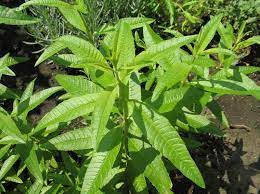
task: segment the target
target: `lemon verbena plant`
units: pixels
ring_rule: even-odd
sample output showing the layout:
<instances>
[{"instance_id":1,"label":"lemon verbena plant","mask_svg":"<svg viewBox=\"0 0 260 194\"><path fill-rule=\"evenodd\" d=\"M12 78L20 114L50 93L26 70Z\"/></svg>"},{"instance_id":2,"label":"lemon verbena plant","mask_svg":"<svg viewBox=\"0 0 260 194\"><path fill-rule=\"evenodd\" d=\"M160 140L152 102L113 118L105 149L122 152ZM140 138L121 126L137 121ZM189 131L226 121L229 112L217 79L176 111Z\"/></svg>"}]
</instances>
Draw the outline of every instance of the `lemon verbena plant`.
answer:
<instances>
[{"instance_id":1,"label":"lemon verbena plant","mask_svg":"<svg viewBox=\"0 0 260 194\"><path fill-rule=\"evenodd\" d=\"M36 63L37 66L46 60L52 60L66 67L81 69L84 75L80 76L70 75L57 75L56 79L60 86L48 89L39 94L33 94L33 83L29 84L23 96L14 102L14 110L10 113L1 108L0 117L1 141L5 142L6 147L2 147L4 160L0 173L3 184L11 180L8 175L15 175L18 186L13 190L31 193L56 193L60 192L71 193L149 193L151 185L160 193L172 193L172 183L168 171L178 169L181 173L200 187L205 188L204 180L197 166L190 155L188 149L198 143L192 139L194 133L208 133L218 136L223 136L223 131L201 113L207 107L221 123L224 128L228 127L228 122L223 112L216 101L216 97L226 94L245 95L251 95L260 98L260 88L246 74L259 70L259 68L241 68L235 66L238 57L233 50L219 45L215 48L207 48L220 26L222 16L218 15L212 18L201 30L198 35L184 36L179 33L174 32L175 37L165 40L153 31L149 24L154 21L147 18L122 18L117 25L103 32L104 37L98 49L82 37L67 35L57 38L41 55ZM69 22L79 29L84 31L87 27L81 14L85 10L80 6L82 1L77 1L78 4L69 4L62 1L42 0L31 0L20 6L20 11L31 5L51 6L59 8ZM27 121L27 114L48 97L62 88L66 93L60 97L61 102L49 112L34 126ZM247 46L258 42L250 40ZM75 125L76 120L81 122Z\"/></svg>"}]
</instances>

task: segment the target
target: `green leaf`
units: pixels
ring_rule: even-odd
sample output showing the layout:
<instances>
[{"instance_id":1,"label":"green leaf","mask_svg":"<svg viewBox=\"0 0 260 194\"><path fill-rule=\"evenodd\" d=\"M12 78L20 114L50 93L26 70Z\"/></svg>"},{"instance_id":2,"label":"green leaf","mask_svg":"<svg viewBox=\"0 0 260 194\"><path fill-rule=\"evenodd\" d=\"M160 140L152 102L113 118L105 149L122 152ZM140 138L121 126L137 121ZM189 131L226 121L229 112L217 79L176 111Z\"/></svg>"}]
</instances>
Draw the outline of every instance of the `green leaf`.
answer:
<instances>
[{"instance_id":1,"label":"green leaf","mask_svg":"<svg viewBox=\"0 0 260 194\"><path fill-rule=\"evenodd\" d=\"M9 66L16 65L16 64L25 62L29 60L29 58L25 57L8 57L6 61L5 60L5 65L9 67Z\"/></svg>"},{"instance_id":2,"label":"green leaf","mask_svg":"<svg viewBox=\"0 0 260 194\"><path fill-rule=\"evenodd\" d=\"M77 150L92 149L93 147L92 140L93 132L88 128L84 128L82 129L75 129L57 136L47 141L46 143L42 144L42 147L50 150L69 151Z\"/></svg>"},{"instance_id":3,"label":"green leaf","mask_svg":"<svg viewBox=\"0 0 260 194\"><path fill-rule=\"evenodd\" d=\"M43 179L38 160L36 153L35 146L33 143L34 142L27 142L27 144L21 144L16 146L16 149L17 151L20 155L26 165L26 166L31 174L39 181L43 182Z\"/></svg>"},{"instance_id":4,"label":"green leaf","mask_svg":"<svg viewBox=\"0 0 260 194\"><path fill-rule=\"evenodd\" d=\"M244 33L243 33L247 23L246 21L243 21L239 29L237 36L237 40L236 41L237 43L240 42L240 39L241 41L244 36Z\"/></svg>"},{"instance_id":5,"label":"green leaf","mask_svg":"<svg viewBox=\"0 0 260 194\"><path fill-rule=\"evenodd\" d=\"M130 164L132 164L132 168L135 168L137 171L135 175L135 176L141 173L142 174L149 179L149 180L155 187L159 193L171 193L172 184L169 176L160 155L153 149L151 149L150 145L143 141L142 141L140 135L135 132L137 129L139 133L140 129L138 129L136 125L132 124L130 127L130 131L132 135L132 133L140 139L135 138L129 138L129 148L131 159Z\"/></svg>"},{"instance_id":6,"label":"green leaf","mask_svg":"<svg viewBox=\"0 0 260 194\"><path fill-rule=\"evenodd\" d=\"M16 140L20 142L21 143L25 143L24 138L20 131L13 120L12 119L10 115L2 109L0 109L0 129L3 133L12 137Z\"/></svg>"},{"instance_id":7,"label":"green leaf","mask_svg":"<svg viewBox=\"0 0 260 194\"><path fill-rule=\"evenodd\" d=\"M203 29L201 29L195 44L195 48L194 50L195 54L199 54L203 51L204 51L213 38L217 29L220 24L222 17L222 15L218 15L214 17L206 24L206 25L201 28Z\"/></svg>"},{"instance_id":8,"label":"green leaf","mask_svg":"<svg viewBox=\"0 0 260 194\"><path fill-rule=\"evenodd\" d=\"M11 136L6 136L0 139L0 144L4 145L11 144L9 145L16 144L21 144L21 142L19 141L20 140Z\"/></svg>"},{"instance_id":9,"label":"green leaf","mask_svg":"<svg viewBox=\"0 0 260 194\"><path fill-rule=\"evenodd\" d=\"M202 145L203 144L198 141L194 140L190 138L183 138L182 136L183 141L184 141L187 148L190 149L194 149L199 147L202 146Z\"/></svg>"},{"instance_id":10,"label":"green leaf","mask_svg":"<svg viewBox=\"0 0 260 194\"><path fill-rule=\"evenodd\" d=\"M29 98L25 99L25 100L20 102L18 106L14 109L12 114L16 114L19 115L23 114L24 117L26 117L28 113L28 112L32 110L38 106L48 98L52 95L61 90L63 88L59 87L51 87L53 88L46 89L36 93Z\"/></svg>"},{"instance_id":11,"label":"green leaf","mask_svg":"<svg viewBox=\"0 0 260 194\"><path fill-rule=\"evenodd\" d=\"M169 13L170 17L170 25L173 25L173 23L175 19L175 6L173 1L171 0L164 0L165 6Z\"/></svg>"},{"instance_id":12,"label":"green leaf","mask_svg":"<svg viewBox=\"0 0 260 194\"><path fill-rule=\"evenodd\" d=\"M260 67L252 66L237 66L235 67L234 68L234 69L239 71L239 72L248 75L246 74L256 73L254 72L259 72L260 71Z\"/></svg>"},{"instance_id":13,"label":"green leaf","mask_svg":"<svg viewBox=\"0 0 260 194\"><path fill-rule=\"evenodd\" d=\"M0 24L15 25L22 25L38 23L40 20L36 18L29 16L26 14L18 11L14 9L9 9L11 8L5 7L0 5Z\"/></svg>"},{"instance_id":14,"label":"green leaf","mask_svg":"<svg viewBox=\"0 0 260 194\"><path fill-rule=\"evenodd\" d=\"M220 41L220 46L223 48L232 49L233 45L233 41L234 37L233 28L230 24L227 24L226 28L221 24L223 23L220 23L218 28L217 30L221 38Z\"/></svg>"},{"instance_id":15,"label":"green leaf","mask_svg":"<svg viewBox=\"0 0 260 194\"><path fill-rule=\"evenodd\" d=\"M48 190L45 192L44 193L42 188L41 192L43 192L40 194L54 194L58 193L60 189L62 186L61 184L53 184L55 185L50 185L48 186Z\"/></svg>"},{"instance_id":16,"label":"green leaf","mask_svg":"<svg viewBox=\"0 0 260 194\"><path fill-rule=\"evenodd\" d=\"M11 175L13 176L9 176L5 178L5 180L16 183L20 184L24 182L16 175Z\"/></svg>"},{"instance_id":17,"label":"green leaf","mask_svg":"<svg viewBox=\"0 0 260 194\"><path fill-rule=\"evenodd\" d=\"M164 41L161 42L157 44L153 45L146 50L137 55L135 59L135 65L141 64L149 62L155 62L159 61L163 57L167 56L167 53L169 56L169 52L171 53L175 49L181 48L180 47L192 42L197 36L198 35L190 35L192 36L187 36L178 38L174 38Z\"/></svg>"},{"instance_id":18,"label":"green leaf","mask_svg":"<svg viewBox=\"0 0 260 194\"><path fill-rule=\"evenodd\" d=\"M203 106L205 106L211 98L211 94L202 90L202 89L194 87L186 86L178 88L167 91L162 95L155 101L151 103L152 106L161 113L173 112L176 116L178 113L183 111L181 108L186 107L192 110L194 109L200 113L202 110ZM171 120L173 120L173 116L171 113Z\"/></svg>"},{"instance_id":19,"label":"green leaf","mask_svg":"<svg viewBox=\"0 0 260 194\"><path fill-rule=\"evenodd\" d=\"M189 126L190 126L195 130L191 130L192 132L199 133L208 133L220 136L223 136L223 132L215 125L209 120L204 116L203 115L199 115L193 114L186 110L188 112L184 112L185 118Z\"/></svg>"},{"instance_id":20,"label":"green leaf","mask_svg":"<svg viewBox=\"0 0 260 194\"><path fill-rule=\"evenodd\" d=\"M118 128L119 129L115 129L106 135L105 135L100 143L98 150L94 154L90 162L85 175L82 188L81 190L81 194L91 194L97 192L103 185L105 179L108 174L109 170L112 169L113 165L120 150L121 145L120 141L121 139L121 135L122 131Z\"/></svg>"},{"instance_id":21,"label":"green leaf","mask_svg":"<svg viewBox=\"0 0 260 194\"><path fill-rule=\"evenodd\" d=\"M5 55L1 58L0 59L0 78L1 80L1 76L4 75L15 76L15 74L12 70L8 68L8 60L10 57L9 58L9 53Z\"/></svg>"},{"instance_id":22,"label":"green leaf","mask_svg":"<svg viewBox=\"0 0 260 194\"><path fill-rule=\"evenodd\" d=\"M199 186L205 189L205 184L198 168L193 160L190 155L183 141L174 127L172 127L168 120L151 109L147 108L145 105L141 105L137 104L135 111L133 115L134 120L137 125L143 132L143 133L154 148L158 150L161 154L170 160L174 166L182 172L184 176L185 176L191 180Z\"/></svg>"},{"instance_id":23,"label":"green leaf","mask_svg":"<svg viewBox=\"0 0 260 194\"><path fill-rule=\"evenodd\" d=\"M202 81L192 82L193 85L197 85L203 87L203 89L210 92L217 93L222 95L226 94L243 95L252 95L256 97L257 98L259 98L260 87L255 84L249 84L245 82L241 82L230 80L204 80L206 81Z\"/></svg>"},{"instance_id":24,"label":"green leaf","mask_svg":"<svg viewBox=\"0 0 260 194\"><path fill-rule=\"evenodd\" d=\"M19 155L12 155L7 159L5 160L0 170L0 180L2 180L6 174L7 174L14 164L19 158Z\"/></svg>"},{"instance_id":25,"label":"green leaf","mask_svg":"<svg viewBox=\"0 0 260 194\"><path fill-rule=\"evenodd\" d=\"M64 75L58 74L60 75L56 75L55 78L57 81L66 91L74 96L78 96L87 94L98 93L102 91L103 89L99 86L91 81L87 80L85 77L81 76Z\"/></svg>"},{"instance_id":26,"label":"green leaf","mask_svg":"<svg viewBox=\"0 0 260 194\"><path fill-rule=\"evenodd\" d=\"M41 181L37 179L36 179L34 183L33 182L33 186L32 184L31 186L26 192L26 194L39 194L40 193L43 186L43 185L42 181Z\"/></svg>"},{"instance_id":27,"label":"green leaf","mask_svg":"<svg viewBox=\"0 0 260 194\"><path fill-rule=\"evenodd\" d=\"M46 49L45 50L41 56L40 56L35 65L37 66L38 65L58 52L66 48L70 49L73 53L74 54L82 60L88 60L89 62L106 65L106 60L103 56L92 44L85 40L71 35L66 35L59 37L55 42Z\"/></svg>"},{"instance_id":28,"label":"green leaf","mask_svg":"<svg viewBox=\"0 0 260 194\"><path fill-rule=\"evenodd\" d=\"M226 55L235 56L236 58L236 54L232 51L227 49L221 48L210 48L212 49L208 49L202 52L204 54L222 54Z\"/></svg>"},{"instance_id":29,"label":"green leaf","mask_svg":"<svg viewBox=\"0 0 260 194\"><path fill-rule=\"evenodd\" d=\"M10 89L0 83L0 98L15 99L19 98L19 96L14 92Z\"/></svg>"},{"instance_id":30,"label":"green leaf","mask_svg":"<svg viewBox=\"0 0 260 194\"><path fill-rule=\"evenodd\" d=\"M133 181L133 185L134 189L133 193L144 194L148 194L147 186L146 181L146 180L143 174L139 174ZM128 173L132 173L132 169L131 168L131 172Z\"/></svg>"},{"instance_id":31,"label":"green leaf","mask_svg":"<svg viewBox=\"0 0 260 194\"><path fill-rule=\"evenodd\" d=\"M62 42L58 41L53 42L50 46L45 49L43 53L42 53L38 59L35 64L35 66L37 66L43 62L44 61L48 59L55 54L66 48L66 44L65 46Z\"/></svg>"},{"instance_id":32,"label":"green leaf","mask_svg":"<svg viewBox=\"0 0 260 194\"><path fill-rule=\"evenodd\" d=\"M129 100L136 100L141 101L142 97L141 94L141 89L140 84L137 73L132 73L130 77L129 84Z\"/></svg>"},{"instance_id":33,"label":"green leaf","mask_svg":"<svg viewBox=\"0 0 260 194\"><path fill-rule=\"evenodd\" d=\"M12 145L7 145L3 146L0 150L0 158L1 160L3 156L7 153L11 146Z\"/></svg>"},{"instance_id":34,"label":"green leaf","mask_svg":"<svg viewBox=\"0 0 260 194\"><path fill-rule=\"evenodd\" d=\"M79 97L75 97L68 100L62 102L49 112L42 118L33 132L34 133L35 133L41 130L50 125L51 125L62 122L66 122L74 119L80 116L86 115L93 111L96 100L99 96L99 94L89 94Z\"/></svg>"},{"instance_id":35,"label":"green leaf","mask_svg":"<svg viewBox=\"0 0 260 194\"><path fill-rule=\"evenodd\" d=\"M86 27L85 22L83 18L80 13L76 10L69 8L59 8L60 11L69 23L73 26L82 31L86 33L88 32L88 29Z\"/></svg>"},{"instance_id":36,"label":"green leaf","mask_svg":"<svg viewBox=\"0 0 260 194\"><path fill-rule=\"evenodd\" d=\"M20 102L22 102L31 97L32 96L35 83L35 79L33 80L28 84L21 97Z\"/></svg>"},{"instance_id":37,"label":"green leaf","mask_svg":"<svg viewBox=\"0 0 260 194\"><path fill-rule=\"evenodd\" d=\"M245 48L254 44L260 44L260 35L258 36L254 36L246 40L241 42L237 45L237 49L241 49Z\"/></svg>"},{"instance_id":38,"label":"green leaf","mask_svg":"<svg viewBox=\"0 0 260 194\"><path fill-rule=\"evenodd\" d=\"M193 15L192 15L188 12L187 11L183 11L185 18L192 23L195 24L195 23L199 23L201 20L197 17Z\"/></svg>"},{"instance_id":39,"label":"green leaf","mask_svg":"<svg viewBox=\"0 0 260 194\"><path fill-rule=\"evenodd\" d=\"M56 63L64 67L69 67L73 68L72 64L77 64L81 59L75 55L73 54L59 54L50 58Z\"/></svg>"},{"instance_id":40,"label":"green leaf","mask_svg":"<svg viewBox=\"0 0 260 194\"><path fill-rule=\"evenodd\" d=\"M159 35L154 32L150 26L151 25L146 24L143 28L143 34L146 47L148 48L153 45L157 44L163 41L163 40Z\"/></svg>"},{"instance_id":41,"label":"green leaf","mask_svg":"<svg viewBox=\"0 0 260 194\"><path fill-rule=\"evenodd\" d=\"M192 67L193 66L188 65L184 63L181 64L172 62L173 64L170 65L170 69L169 69L159 78L157 82L158 82L154 90L152 97L152 101L155 101L160 96L162 92L166 89L166 90L170 88L179 82L185 80L187 77Z\"/></svg>"},{"instance_id":42,"label":"green leaf","mask_svg":"<svg viewBox=\"0 0 260 194\"><path fill-rule=\"evenodd\" d=\"M62 159L66 170L73 174L75 176L77 176L79 172L79 169L77 163L69 154L70 153L65 152L61 152Z\"/></svg>"},{"instance_id":43,"label":"green leaf","mask_svg":"<svg viewBox=\"0 0 260 194\"><path fill-rule=\"evenodd\" d=\"M117 87L111 92L102 92L97 100L92 116L92 120L91 124L94 135L93 141L95 150L99 149L98 148L98 146L106 130L106 126L115 101L116 96L118 93L118 89Z\"/></svg>"},{"instance_id":44,"label":"green leaf","mask_svg":"<svg viewBox=\"0 0 260 194\"><path fill-rule=\"evenodd\" d=\"M135 49L134 40L130 26L130 25L124 22L121 22L114 35L113 54L113 60L116 61L117 69L119 69L122 67L128 66L133 60L135 56Z\"/></svg>"},{"instance_id":45,"label":"green leaf","mask_svg":"<svg viewBox=\"0 0 260 194\"><path fill-rule=\"evenodd\" d=\"M70 4L63 1L57 0L32 0L28 1L19 6L20 9L24 9L30 6L45 6L61 8L73 9L73 5Z\"/></svg>"},{"instance_id":46,"label":"green leaf","mask_svg":"<svg viewBox=\"0 0 260 194\"><path fill-rule=\"evenodd\" d=\"M145 24L149 24L155 21L154 20L154 19L142 17L132 17L127 18L124 18L120 19L120 22L126 23L130 25L130 27L132 30L135 29L143 27Z\"/></svg>"},{"instance_id":47,"label":"green leaf","mask_svg":"<svg viewBox=\"0 0 260 194\"><path fill-rule=\"evenodd\" d=\"M229 123L224 112L221 107L218 103L218 102L214 100L210 102L207 105L207 106L210 110L216 117L221 123L225 128L229 128Z\"/></svg>"},{"instance_id":48,"label":"green leaf","mask_svg":"<svg viewBox=\"0 0 260 194\"><path fill-rule=\"evenodd\" d=\"M87 13L85 4L84 0L76 0L77 4L78 10L81 10L81 12L86 13Z\"/></svg>"}]
</instances>

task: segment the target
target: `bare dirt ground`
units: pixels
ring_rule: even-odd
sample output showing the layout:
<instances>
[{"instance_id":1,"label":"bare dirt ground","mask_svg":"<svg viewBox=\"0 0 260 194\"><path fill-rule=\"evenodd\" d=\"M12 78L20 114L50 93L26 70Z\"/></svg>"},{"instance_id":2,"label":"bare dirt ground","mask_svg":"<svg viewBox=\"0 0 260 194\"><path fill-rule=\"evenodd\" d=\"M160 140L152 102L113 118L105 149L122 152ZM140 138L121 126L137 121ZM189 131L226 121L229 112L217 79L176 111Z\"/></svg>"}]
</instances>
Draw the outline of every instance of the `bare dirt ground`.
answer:
<instances>
[{"instance_id":1,"label":"bare dirt ground","mask_svg":"<svg viewBox=\"0 0 260 194\"><path fill-rule=\"evenodd\" d=\"M225 111L228 118L231 124L240 125L245 125L249 127L251 131L247 131L244 129L231 129L227 130L226 136L228 141L233 144L233 148L232 153L226 161L228 167L223 179L226 182L230 184L225 188L219 189L220 193L238 193L244 194L248 193L257 194L260 192L260 102L252 97L224 96L219 101L221 105Z\"/></svg>"}]
</instances>

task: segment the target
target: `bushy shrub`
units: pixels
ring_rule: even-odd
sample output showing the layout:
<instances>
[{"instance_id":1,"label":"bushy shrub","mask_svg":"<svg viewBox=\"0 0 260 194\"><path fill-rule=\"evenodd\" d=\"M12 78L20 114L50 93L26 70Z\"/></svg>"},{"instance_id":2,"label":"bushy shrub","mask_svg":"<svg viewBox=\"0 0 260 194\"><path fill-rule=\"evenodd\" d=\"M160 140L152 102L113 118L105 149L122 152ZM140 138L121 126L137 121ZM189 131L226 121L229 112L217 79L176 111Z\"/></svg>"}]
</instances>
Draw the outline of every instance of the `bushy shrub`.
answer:
<instances>
[{"instance_id":1,"label":"bushy shrub","mask_svg":"<svg viewBox=\"0 0 260 194\"><path fill-rule=\"evenodd\" d=\"M240 67L236 66L241 50L259 42L259 35L245 40L243 24L236 37L232 27L221 23L222 15L217 15L201 28L198 34L185 36L179 32L168 29L169 39L165 40L151 28L152 19L141 17L120 19L116 25L107 27L98 33L103 36L97 48L92 40L87 41L84 37L90 36L87 23L81 14L87 13L84 2L80 0L75 4L54 0L33 0L23 4L16 10L0 6L0 23L21 25L38 23L39 20L23 13L25 9L31 6L48 6L57 8L72 27L83 32L76 35L63 35L55 39L43 52L35 64L38 65L47 60L51 60L68 68L79 69L85 74L81 76L69 75L57 75L56 79L60 86L50 88L34 93L34 80L29 84L24 92L15 94L12 111L7 111L0 107L0 122L1 138L0 157L2 165L0 171L1 191L6 192L18 192L34 194L43 193L118 193L148 193L151 188L161 193L172 193L172 183L168 172L178 169L181 173L200 187L205 188L205 183L200 171L187 150L201 145L199 141L193 140L194 134L206 133L220 137L225 133L201 112L207 107L225 129L229 124L221 108L216 101L217 97L228 94L239 95L251 95L260 100L260 87L246 75L258 71L258 67ZM62 91L61 102L49 112L34 126L27 118L28 113L54 94ZM0 60L0 67L11 74L6 57ZM209 46L217 32L220 36L220 40L213 48ZM3 187L10 182L15 183L12 187ZM75 119L79 119L81 124L74 125Z\"/></svg>"}]
</instances>

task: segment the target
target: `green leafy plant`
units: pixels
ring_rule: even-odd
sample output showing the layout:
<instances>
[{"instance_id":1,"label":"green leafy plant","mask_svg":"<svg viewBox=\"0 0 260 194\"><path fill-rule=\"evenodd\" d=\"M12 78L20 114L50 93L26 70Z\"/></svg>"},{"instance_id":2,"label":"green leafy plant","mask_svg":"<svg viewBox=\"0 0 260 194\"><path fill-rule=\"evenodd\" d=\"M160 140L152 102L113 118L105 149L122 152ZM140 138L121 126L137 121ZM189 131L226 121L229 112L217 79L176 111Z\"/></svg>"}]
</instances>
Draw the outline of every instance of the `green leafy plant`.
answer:
<instances>
[{"instance_id":1,"label":"green leafy plant","mask_svg":"<svg viewBox=\"0 0 260 194\"><path fill-rule=\"evenodd\" d=\"M82 1L66 0L67 5L72 7L77 4L86 10L80 13L83 20L87 27L86 29L81 28L80 32L77 27L73 26L71 18L69 22L66 19L68 14L61 8L60 9L57 3L54 7L39 6L35 6L29 7L29 11L41 19L41 23L38 23L34 25L26 26L26 30L35 38L37 43L43 46L49 45L52 41L60 36L70 34L80 36L85 39L93 43L97 44L104 30L109 30L120 18L133 16L137 17L138 16L151 14L156 8L157 3L155 1L139 0L130 1L130 0L119 1L113 0Z\"/></svg>"},{"instance_id":2,"label":"green leafy plant","mask_svg":"<svg viewBox=\"0 0 260 194\"><path fill-rule=\"evenodd\" d=\"M33 94L34 83L34 79L27 87L21 96L17 95L13 106L13 110L10 114L1 107L0 108L0 120L1 138L0 142L1 146L1 161L3 161L0 171L1 188L1 192L7 192L13 189L23 193L39 193L43 185L43 171L46 170L39 160L37 154L44 155L44 152L35 153L38 149L38 143L39 139L32 138L28 135L33 127L27 116L29 112L38 106L53 94L62 89L61 87L53 87ZM9 188L6 190L3 184L10 182L22 185L19 187ZM26 173L27 173L26 168L32 176L27 176Z\"/></svg>"},{"instance_id":3,"label":"green leafy plant","mask_svg":"<svg viewBox=\"0 0 260 194\"><path fill-rule=\"evenodd\" d=\"M2 184L16 179L17 188L20 192L35 193L56 193L60 191L67 193L148 193L152 185L160 193L172 193L172 183L168 171L177 170L200 187L205 188L205 183L199 170L189 153L187 149L201 144L193 139L193 134L200 133L208 133L218 136L222 136L223 132L201 112L207 107L221 123L223 127L229 127L225 115L215 100L218 96L227 94L242 95L251 95L260 100L260 88L246 74L260 69L244 70L233 65L221 64L218 54L228 57L238 57L232 49L223 47L207 48L221 25L222 16L218 15L212 18L200 31L198 35L184 36L174 31L168 31L174 38L165 40L155 33L149 24L154 21L147 18L125 18L120 20L118 24L105 33L98 49L85 39L72 35L67 35L57 38L42 54L36 63L37 66L46 60L53 60L58 63L69 68L77 68L82 70L86 76L57 75L56 79L61 87L50 88L34 94L33 89L34 82L30 83L20 99L15 100L13 111L9 113L1 108L0 115L0 129L2 133L1 141L5 145L1 149L3 164L0 172ZM60 9L71 9L75 14L68 14L66 18L69 22L80 30L86 28L84 19L76 16L84 12L80 4L73 5L62 2L47 0L33 0L21 5L20 9L24 10L27 6L36 5L56 6ZM32 110L51 95L64 88L65 94L60 97L62 101L42 118L35 126L31 125L27 118L28 112ZM138 34L137 28L142 28L142 33ZM210 56L215 56L219 60L213 60ZM137 49L135 43L141 47ZM132 32L135 31L135 39Z\"/></svg>"},{"instance_id":4,"label":"green leafy plant","mask_svg":"<svg viewBox=\"0 0 260 194\"><path fill-rule=\"evenodd\" d=\"M224 25L228 24L228 23L232 24L235 30L238 30L241 25L246 22L251 24L246 27L246 31L247 31L254 35L259 35L257 28L259 27L258 22L259 19L256 16L260 13L258 0L249 0L251 1L243 0L219 0L215 1L205 0L189 0L179 1L167 0L163 0L164 4L163 4L167 11L164 15L164 17L168 17L168 24L170 24L172 28L177 30L185 34L190 34L196 32L209 16L213 16L223 14L223 18L222 21ZM158 12L163 12L162 10Z\"/></svg>"},{"instance_id":5,"label":"green leafy plant","mask_svg":"<svg viewBox=\"0 0 260 194\"><path fill-rule=\"evenodd\" d=\"M14 58L9 56L9 54L7 54L1 58L0 59L0 81L3 75L11 76L15 76L15 74L10 68L10 66L23 62L24 62L28 59L27 58L21 57L16 57ZM4 85L0 83L0 99L15 99L19 96L15 92Z\"/></svg>"}]
</instances>

